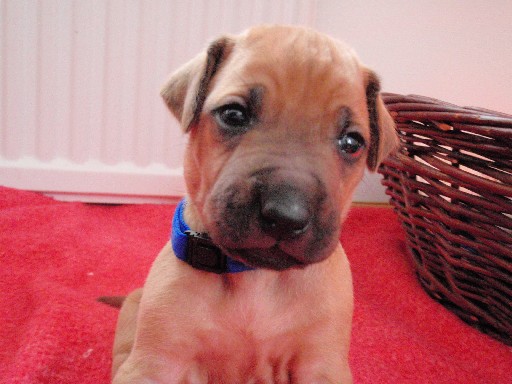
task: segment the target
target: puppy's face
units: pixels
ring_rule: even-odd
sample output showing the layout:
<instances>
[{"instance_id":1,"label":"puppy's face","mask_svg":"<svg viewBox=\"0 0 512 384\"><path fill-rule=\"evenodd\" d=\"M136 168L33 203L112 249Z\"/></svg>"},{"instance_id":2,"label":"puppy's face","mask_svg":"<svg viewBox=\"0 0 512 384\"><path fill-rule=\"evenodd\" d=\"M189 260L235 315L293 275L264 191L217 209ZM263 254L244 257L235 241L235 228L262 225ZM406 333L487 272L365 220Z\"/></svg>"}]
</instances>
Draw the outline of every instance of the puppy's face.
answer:
<instances>
[{"instance_id":1,"label":"puppy's face","mask_svg":"<svg viewBox=\"0 0 512 384\"><path fill-rule=\"evenodd\" d=\"M372 72L362 66L351 49L328 37L307 29L290 27L258 27L238 37L224 37L213 43L208 50L174 73L162 91L163 98L190 136L185 162L185 175L191 208L213 240L225 253L250 265L278 270L302 266L323 260L331 254L338 241L339 231L353 192L367 165L372 170L397 145L393 122L380 100L378 80Z\"/></svg>"}]
</instances>

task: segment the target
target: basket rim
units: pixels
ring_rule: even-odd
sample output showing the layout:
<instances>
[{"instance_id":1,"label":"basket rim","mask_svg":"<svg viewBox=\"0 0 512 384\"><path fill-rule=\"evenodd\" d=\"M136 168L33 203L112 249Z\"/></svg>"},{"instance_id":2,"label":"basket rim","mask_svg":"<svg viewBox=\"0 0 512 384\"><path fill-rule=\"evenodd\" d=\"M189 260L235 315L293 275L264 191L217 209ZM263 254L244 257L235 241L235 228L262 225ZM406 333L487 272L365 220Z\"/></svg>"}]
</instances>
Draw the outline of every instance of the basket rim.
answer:
<instances>
[{"instance_id":1,"label":"basket rim","mask_svg":"<svg viewBox=\"0 0 512 384\"><path fill-rule=\"evenodd\" d=\"M394 93L382 93L382 98L390 112L400 111L400 117L406 117L404 114L410 112L421 113L426 119L471 122L478 125L490 124L508 127L512 127L512 114L509 114L488 109L476 107L469 107L461 106L430 97L411 94L412 95L402 95Z\"/></svg>"}]
</instances>

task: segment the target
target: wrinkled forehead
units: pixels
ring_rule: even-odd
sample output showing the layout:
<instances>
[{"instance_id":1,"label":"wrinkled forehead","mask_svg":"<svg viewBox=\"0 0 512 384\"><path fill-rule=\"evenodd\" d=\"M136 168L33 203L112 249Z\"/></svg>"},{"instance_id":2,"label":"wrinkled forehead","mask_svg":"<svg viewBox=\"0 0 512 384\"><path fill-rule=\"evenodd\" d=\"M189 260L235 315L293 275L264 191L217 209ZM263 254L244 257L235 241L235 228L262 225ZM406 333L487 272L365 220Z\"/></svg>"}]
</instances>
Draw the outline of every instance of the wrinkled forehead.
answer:
<instances>
[{"instance_id":1,"label":"wrinkled forehead","mask_svg":"<svg viewBox=\"0 0 512 384\"><path fill-rule=\"evenodd\" d=\"M313 63L321 67L336 65L343 68L348 76L354 75L359 65L356 53L347 45L328 36L306 28L272 27L262 27L252 29L239 37L237 47L250 57L252 62L257 62L258 58L262 61L272 60L284 65L293 61L296 65L308 66Z\"/></svg>"},{"instance_id":2,"label":"wrinkled forehead","mask_svg":"<svg viewBox=\"0 0 512 384\"><path fill-rule=\"evenodd\" d=\"M228 59L219 73L211 97L221 103L222 98L232 96L246 97L251 89L258 88L263 90L263 97L268 101L272 101L274 109L286 108L286 102L291 107L299 105L303 108L310 106L316 110L318 105L322 105L324 112L335 112L344 106L356 110L365 103L363 75L359 61L352 49L340 42L323 35L307 30L292 31L285 29L253 31L239 37Z\"/></svg>"}]
</instances>

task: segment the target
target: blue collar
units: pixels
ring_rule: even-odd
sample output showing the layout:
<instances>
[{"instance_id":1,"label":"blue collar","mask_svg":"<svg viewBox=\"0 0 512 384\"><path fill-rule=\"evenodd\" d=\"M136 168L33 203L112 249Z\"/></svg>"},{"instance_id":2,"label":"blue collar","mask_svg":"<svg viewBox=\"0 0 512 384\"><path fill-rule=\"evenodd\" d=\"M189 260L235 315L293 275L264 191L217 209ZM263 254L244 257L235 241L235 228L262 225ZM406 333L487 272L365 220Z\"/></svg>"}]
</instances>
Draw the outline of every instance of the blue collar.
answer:
<instances>
[{"instance_id":1,"label":"blue collar","mask_svg":"<svg viewBox=\"0 0 512 384\"><path fill-rule=\"evenodd\" d=\"M173 219L171 239L172 247L177 258L187 263L197 269L220 274L223 273L234 273L246 271L255 269L225 255L211 240L207 234L203 234L196 232L190 230L184 219L184 208L186 203L185 198L178 203Z\"/></svg>"}]
</instances>

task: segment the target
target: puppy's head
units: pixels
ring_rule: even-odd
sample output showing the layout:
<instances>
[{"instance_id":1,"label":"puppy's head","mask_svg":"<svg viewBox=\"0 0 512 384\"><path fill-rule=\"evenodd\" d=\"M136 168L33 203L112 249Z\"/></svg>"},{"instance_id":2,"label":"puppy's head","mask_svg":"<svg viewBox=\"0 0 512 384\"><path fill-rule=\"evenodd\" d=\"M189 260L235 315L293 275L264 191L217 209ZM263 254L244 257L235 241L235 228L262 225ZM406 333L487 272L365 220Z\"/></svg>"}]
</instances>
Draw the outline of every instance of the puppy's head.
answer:
<instances>
[{"instance_id":1,"label":"puppy's head","mask_svg":"<svg viewBox=\"0 0 512 384\"><path fill-rule=\"evenodd\" d=\"M340 42L308 29L294 27L266 26L251 29L240 36L226 36L215 41L202 53L173 74L163 88L161 94L169 108L190 136L184 163L190 213L195 225L208 232L216 244L227 254L252 266L277 269L302 266L323 260L331 254L337 243L341 224L350 203L352 194L366 167L373 171L397 144L394 124L379 95L379 81L374 73L360 64L353 51Z\"/></svg>"}]
</instances>

